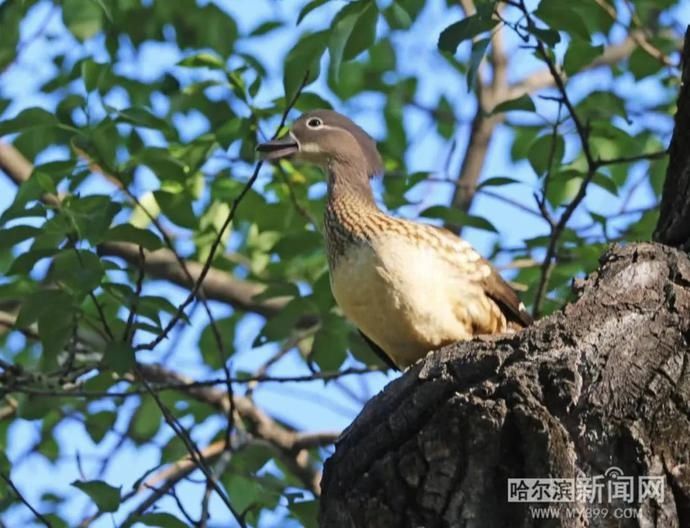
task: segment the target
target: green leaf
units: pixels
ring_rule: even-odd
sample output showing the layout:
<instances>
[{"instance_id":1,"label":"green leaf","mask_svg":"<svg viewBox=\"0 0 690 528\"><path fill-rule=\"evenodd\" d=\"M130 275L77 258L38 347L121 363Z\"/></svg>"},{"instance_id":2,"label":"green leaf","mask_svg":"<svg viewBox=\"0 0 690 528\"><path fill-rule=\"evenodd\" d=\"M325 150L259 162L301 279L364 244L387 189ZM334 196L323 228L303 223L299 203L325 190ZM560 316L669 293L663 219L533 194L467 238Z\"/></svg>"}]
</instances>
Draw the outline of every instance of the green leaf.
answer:
<instances>
[{"instance_id":1,"label":"green leaf","mask_svg":"<svg viewBox=\"0 0 690 528\"><path fill-rule=\"evenodd\" d=\"M6 272L7 276L16 275L28 275L40 260L50 257L59 251L57 248L43 248L41 249L31 250L21 254L13 261L10 267Z\"/></svg>"},{"instance_id":2,"label":"green leaf","mask_svg":"<svg viewBox=\"0 0 690 528\"><path fill-rule=\"evenodd\" d=\"M32 107L21 111L16 117L0 121L0 136L19 132L23 132L38 128L53 127L59 124L55 116L42 108L36 107Z\"/></svg>"},{"instance_id":3,"label":"green leaf","mask_svg":"<svg viewBox=\"0 0 690 528\"><path fill-rule=\"evenodd\" d=\"M178 310L177 306L164 297L158 296L144 295L139 297L138 311L143 315L155 320L157 319L160 312L166 312L172 315L176 314ZM189 320L185 314L181 313L180 315L183 321L189 324Z\"/></svg>"},{"instance_id":4,"label":"green leaf","mask_svg":"<svg viewBox=\"0 0 690 528\"><path fill-rule=\"evenodd\" d=\"M134 413L129 428L128 432L132 439L138 444L142 444L149 441L157 432L161 425L161 415L160 410L152 397L143 397L139 406Z\"/></svg>"},{"instance_id":5,"label":"green leaf","mask_svg":"<svg viewBox=\"0 0 690 528\"><path fill-rule=\"evenodd\" d=\"M496 25L496 21L482 17L478 14L474 14L450 25L441 32L438 42L438 48L443 51L455 54L460 43L466 40L471 39L482 33L490 30Z\"/></svg>"},{"instance_id":6,"label":"green leaf","mask_svg":"<svg viewBox=\"0 0 690 528\"><path fill-rule=\"evenodd\" d=\"M559 166L563 158L565 151L565 144L563 138L559 135L554 137L553 134L547 134L537 138L532 144L528 153L528 159L534 170L538 175L542 175L550 171Z\"/></svg>"},{"instance_id":7,"label":"green leaf","mask_svg":"<svg viewBox=\"0 0 690 528\"><path fill-rule=\"evenodd\" d=\"M578 12L573 8L572 4L563 2L559 0L542 0L534 14L547 24L548 27L561 31L565 31L572 36L576 36L589 42L591 37L589 29Z\"/></svg>"},{"instance_id":8,"label":"green leaf","mask_svg":"<svg viewBox=\"0 0 690 528\"><path fill-rule=\"evenodd\" d=\"M192 198L183 192L173 193L159 190L154 192L154 196L162 211L172 222L182 227L193 229L196 227L198 222L191 205Z\"/></svg>"},{"instance_id":9,"label":"green leaf","mask_svg":"<svg viewBox=\"0 0 690 528\"><path fill-rule=\"evenodd\" d=\"M596 173L592 178L591 182L605 190L614 196L618 196L619 189L613 179L606 175L602 173Z\"/></svg>"},{"instance_id":10,"label":"green leaf","mask_svg":"<svg viewBox=\"0 0 690 528\"><path fill-rule=\"evenodd\" d=\"M73 147L83 151L107 172L112 174L118 176L116 159L117 149L121 141L119 133L114 120L107 116L94 127L90 128L81 128L71 141Z\"/></svg>"},{"instance_id":11,"label":"green leaf","mask_svg":"<svg viewBox=\"0 0 690 528\"><path fill-rule=\"evenodd\" d=\"M299 232L288 233L279 239L270 251L277 253L283 259L290 259L320 251L323 246L323 237L319 232L304 230Z\"/></svg>"},{"instance_id":12,"label":"green leaf","mask_svg":"<svg viewBox=\"0 0 690 528\"><path fill-rule=\"evenodd\" d=\"M251 37L255 37L262 36L271 32L283 26L283 22L279 20L270 20L262 23L252 31L249 35Z\"/></svg>"},{"instance_id":13,"label":"green leaf","mask_svg":"<svg viewBox=\"0 0 690 528\"><path fill-rule=\"evenodd\" d=\"M77 231L77 234L80 239L89 241L93 245L100 243L107 232L114 216L118 213L121 208L120 204L112 200L112 197L103 195L92 195L83 197L75 196L68 196L63 202L62 212L70 218Z\"/></svg>"},{"instance_id":14,"label":"green leaf","mask_svg":"<svg viewBox=\"0 0 690 528\"><path fill-rule=\"evenodd\" d=\"M342 364L346 358L349 341L348 337L349 333L349 328L346 322L340 317L333 314L328 314L322 318L320 329L315 334L310 357L319 367L323 371L337 370Z\"/></svg>"},{"instance_id":15,"label":"green leaf","mask_svg":"<svg viewBox=\"0 0 690 528\"><path fill-rule=\"evenodd\" d=\"M455 225L464 226L492 232L497 232L496 228L485 218L468 214L461 210L438 205L430 207L421 212L419 216L430 218L437 218L443 220L447 223Z\"/></svg>"},{"instance_id":16,"label":"green leaf","mask_svg":"<svg viewBox=\"0 0 690 528\"><path fill-rule=\"evenodd\" d=\"M308 299L300 297L293 299L275 316L270 319L265 325L253 343L254 347L260 346L271 341L277 341L285 338L291 335L295 328L298 321L305 316L318 313L318 308Z\"/></svg>"},{"instance_id":17,"label":"green leaf","mask_svg":"<svg viewBox=\"0 0 690 528\"><path fill-rule=\"evenodd\" d=\"M0 22L2 29L0 32L0 71L4 71L15 59L19 50L18 44L20 36L20 26L26 13L27 6L23 3L13 2L5 2L0 11Z\"/></svg>"},{"instance_id":18,"label":"green leaf","mask_svg":"<svg viewBox=\"0 0 690 528\"><path fill-rule=\"evenodd\" d=\"M28 295L36 291L37 287L38 287L36 283L28 279L21 279L10 282L5 282L0 285L0 300L20 300L24 298Z\"/></svg>"},{"instance_id":19,"label":"green leaf","mask_svg":"<svg viewBox=\"0 0 690 528\"><path fill-rule=\"evenodd\" d=\"M228 494L232 499L233 506L246 514L245 520L249 526L257 526L256 520L261 509L264 508L274 508L277 504L281 497L281 482L277 482L268 475L264 477L258 476L249 476L230 474L227 478L226 488L228 489Z\"/></svg>"},{"instance_id":20,"label":"green leaf","mask_svg":"<svg viewBox=\"0 0 690 528\"><path fill-rule=\"evenodd\" d=\"M34 237L42 231L38 228L33 226L23 225L17 225L10 228L0 230L0 249L8 249L21 242Z\"/></svg>"},{"instance_id":21,"label":"green leaf","mask_svg":"<svg viewBox=\"0 0 690 528\"><path fill-rule=\"evenodd\" d=\"M534 112L536 109L534 103L529 95L525 94L517 98L505 101L499 104L492 110L491 115L494 115L500 113L519 110L520 111Z\"/></svg>"},{"instance_id":22,"label":"green leaf","mask_svg":"<svg viewBox=\"0 0 690 528\"><path fill-rule=\"evenodd\" d=\"M440 98L436 111L438 116L436 120L437 124L437 129L440 135L446 140L450 140L456 132L456 121L453 108L450 102L446 96L442 95Z\"/></svg>"},{"instance_id":23,"label":"green leaf","mask_svg":"<svg viewBox=\"0 0 690 528\"><path fill-rule=\"evenodd\" d=\"M518 180L513 178L507 177L492 177L485 180L481 181L477 188L477 190L485 187L498 186L511 185L509 184L522 183Z\"/></svg>"},{"instance_id":24,"label":"green leaf","mask_svg":"<svg viewBox=\"0 0 690 528\"><path fill-rule=\"evenodd\" d=\"M38 334L43 346L42 365L45 369L51 369L57 366L57 356L64 349L68 342L72 337L76 323L76 313L70 301L51 305L50 310L44 310L38 319Z\"/></svg>"},{"instance_id":25,"label":"green leaf","mask_svg":"<svg viewBox=\"0 0 690 528\"><path fill-rule=\"evenodd\" d=\"M385 369L390 368L374 351L371 347L358 332L353 331L349 335L349 339L348 348L353 357L362 363L369 366L376 366Z\"/></svg>"},{"instance_id":26,"label":"green leaf","mask_svg":"<svg viewBox=\"0 0 690 528\"><path fill-rule=\"evenodd\" d=\"M65 291L54 289L44 289L31 294L23 302L16 320L16 326L19 328L27 328L44 315L49 315L52 311L59 312L64 311L72 306L72 298Z\"/></svg>"},{"instance_id":27,"label":"green leaf","mask_svg":"<svg viewBox=\"0 0 690 528\"><path fill-rule=\"evenodd\" d=\"M378 10L375 0L363 0L366 6L359 16L354 28L349 37L343 53L343 60L349 60L354 59L361 53L372 47L376 39L376 27L378 19Z\"/></svg>"},{"instance_id":28,"label":"green leaf","mask_svg":"<svg viewBox=\"0 0 690 528\"><path fill-rule=\"evenodd\" d=\"M299 25L306 16L311 12L329 1L327 0L312 0L305 5L300 11L297 18L296 25Z\"/></svg>"},{"instance_id":29,"label":"green leaf","mask_svg":"<svg viewBox=\"0 0 690 528\"><path fill-rule=\"evenodd\" d=\"M99 443L103 440L107 433L111 431L117 418L117 414L112 411L104 411L86 414L84 425L86 430L94 443Z\"/></svg>"},{"instance_id":30,"label":"green leaf","mask_svg":"<svg viewBox=\"0 0 690 528\"><path fill-rule=\"evenodd\" d=\"M555 172L551 177L546 197L550 204L555 207L568 203L576 196L586 175L584 172L571 168L568 168Z\"/></svg>"},{"instance_id":31,"label":"green leaf","mask_svg":"<svg viewBox=\"0 0 690 528\"><path fill-rule=\"evenodd\" d=\"M225 62L216 54L205 52L201 52L186 57L177 63L178 66L197 68L202 67L221 70L225 69Z\"/></svg>"},{"instance_id":32,"label":"green leaf","mask_svg":"<svg viewBox=\"0 0 690 528\"><path fill-rule=\"evenodd\" d=\"M467 82L468 90L469 92L474 85L475 77L481 62L485 55L491 40L490 38L484 38L473 43L472 48L467 76Z\"/></svg>"},{"instance_id":33,"label":"green leaf","mask_svg":"<svg viewBox=\"0 0 690 528\"><path fill-rule=\"evenodd\" d=\"M167 121L156 116L148 109L143 107L131 107L120 111L119 110L116 122L122 122L131 124L135 126L159 130L167 137L174 137L174 132L170 125Z\"/></svg>"},{"instance_id":34,"label":"green leaf","mask_svg":"<svg viewBox=\"0 0 690 528\"><path fill-rule=\"evenodd\" d=\"M514 138L510 152L510 158L512 162L522 161L526 158L532 144L538 135L542 128L538 126L515 126L513 129Z\"/></svg>"},{"instance_id":35,"label":"green leaf","mask_svg":"<svg viewBox=\"0 0 690 528\"><path fill-rule=\"evenodd\" d=\"M329 31L322 31L302 37L299 41L288 54L285 60L283 81L286 100L291 101L296 94L302 82L306 78L305 85L311 83L318 77L320 70L320 60L327 47L329 38Z\"/></svg>"},{"instance_id":36,"label":"green leaf","mask_svg":"<svg viewBox=\"0 0 690 528\"><path fill-rule=\"evenodd\" d=\"M11 472L11 468L12 466L6 454L3 449L0 453L0 472L5 473L3 474L8 474Z\"/></svg>"},{"instance_id":37,"label":"green leaf","mask_svg":"<svg viewBox=\"0 0 690 528\"><path fill-rule=\"evenodd\" d=\"M389 7L384 10L383 14L391 29L398 30L408 30L412 24L412 20L409 13L405 9L405 8L396 2L392 2Z\"/></svg>"},{"instance_id":38,"label":"green leaf","mask_svg":"<svg viewBox=\"0 0 690 528\"><path fill-rule=\"evenodd\" d=\"M84 296L99 287L105 272L99 257L94 253L89 251L70 249L62 251L55 256L52 267L49 274L51 280L61 283L78 297Z\"/></svg>"},{"instance_id":39,"label":"green leaf","mask_svg":"<svg viewBox=\"0 0 690 528\"><path fill-rule=\"evenodd\" d=\"M648 53L640 47L636 47L628 59L628 66L636 81L642 79L648 76L657 74L663 67L663 63Z\"/></svg>"},{"instance_id":40,"label":"green leaf","mask_svg":"<svg viewBox=\"0 0 690 528\"><path fill-rule=\"evenodd\" d=\"M163 512L158 512L154 513L149 513L137 516L132 519L132 523L140 523L144 525L159 528L188 528L187 524L171 514Z\"/></svg>"},{"instance_id":41,"label":"green leaf","mask_svg":"<svg viewBox=\"0 0 690 528\"><path fill-rule=\"evenodd\" d=\"M30 396L20 401L17 411L17 415L21 418L27 420L41 420L46 421L51 418L55 410L59 408L61 404L65 404L63 400L57 397L48 398L35 396ZM54 463L59 453L59 449L54 438L44 438L42 443L38 445L36 450Z\"/></svg>"},{"instance_id":42,"label":"green leaf","mask_svg":"<svg viewBox=\"0 0 690 528\"><path fill-rule=\"evenodd\" d=\"M537 27L532 23L528 25L527 30L530 33L549 47L552 48L561 40L560 34L556 30L550 29L542 29Z\"/></svg>"},{"instance_id":43,"label":"green leaf","mask_svg":"<svg viewBox=\"0 0 690 528\"><path fill-rule=\"evenodd\" d=\"M286 297L297 298L300 294L299 289L295 284L287 282L281 282L279 283L272 283L260 293L252 297L253 300L259 302L275 298Z\"/></svg>"},{"instance_id":44,"label":"green leaf","mask_svg":"<svg viewBox=\"0 0 690 528\"><path fill-rule=\"evenodd\" d=\"M96 62L92 59L88 58L81 63L81 75L87 92L91 92L97 90L108 71L110 65Z\"/></svg>"},{"instance_id":45,"label":"green leaf","mask_svg":"<svg viewBox=\"0 0 690 528\"><path fill-rule=\"evenodd\" d=\"M219 332L224 351L227 357L223 357L222 350L219 349L212 325L208 324L201 333L199 340L199 348L201 352L204 363L214 369L220 369L228 358L234 351L234 344L237 319L234 315L230 317L216 320L216 328Z\"/></svg>"},{"instance_id":46,"label":"green leaf","mask_svg":"<svg viewBox=\"0 0 690 528\"><path fill-rule=\"evenodd\" d=\"M592 63L594 59L600 56L604 49L603 45L593 46L586 42L574 37L570 42L564 58L564 69L567 75L573 75L578 72L584 67Z\"/></svg>"},{"instance_id":47,"label":"green leaf","mask_svg":"<svg viewBox=\"0 0 690 528\"><path fill-rule=\"evenodd\" d=\"M169 149L150 147L144 148L132 161L134 166L143 164L152 170L161 181L173 181L182 183L186 181L189 169L182 161L172 156Z\"/></svg>"},{"instance_id":48,"label":"green leaf","mask_svg":"<svg viewBox=\"0 0 690 528\"><path fill-rule=\"evenodd\" d=\"M93 36L102 29L103 17L103 12L97 1L91 0L63 0L62 7L63 22L68 29L78 40L83 41Z\"/></svg>"},{"instance_id":49,"label":"green leaf","mask_svg":"<svg viewBox=\"0 0 690 528\"><path fill-rule=\"evenodd\" d=\"M318 518L319 504L317 500L311 500L307 501L294 502L288 505L290 512L301 524L303 528L318 528Z\"/></svg>"},{"instance_id":50,"label":"green leaf","mask_svg":"<svg viewBox=\"0 0 690 528\"><path fill-rule=\"evenodd\" d=\"M96 480L92 481L75 481L70 484L79 489L90 497L97 506L100 511L105 512L114 512L118 510L121 500L121 487L116 488L102 481Z\"/></svg>"},{"instance_id":51,"label":"green leaf","mask_svg":"<svg viewBox=\"0 0 690 528\"><path fill-rule=\"evenodd\" d=\"M575 106L580 120L584 122L597 120L608 121L611 117L616 115L628 120L625 101L614 93L603 91L594 91L589 94Z\"/></svg>"},{"instance_id":52,"label":"green leaf","mask_svg":"<svg viewBox=\"0 0 690 528\"><path fill-rule=\"evenodd\" d=\"M329 40L330 72L337 84L339 78L341 61L353 58L373 44L375 37L376 21L378 13L374 2L370 0L360 0L348 4L337 14L333 21L331 35Z\"/></svg>"},{"instance_id":53,"label":"green leaf","mask_svg":"<svg viewBox=\"0 0 690 528\"><path fill-rule=\"evenodd\" d=\"M116 241L133 243L138 245L149 251L154 251L161 248L163 244L159 237L149 230L136 227L131 224L120 224L109 229L105 235L104 241Z\"/></svg>"},{"instance_id":54,"label":"green leaf","mask_svg":"<svg viewBox=\"0 0 690 528\"><path fill-rule=\"evenodd\" d=\"M112 341L107 343L103 358L104 364L118 374L124 374L133 370L136 363L135 353L133 347L128 343L120 341Z\"/></svg>"}]
</instances>

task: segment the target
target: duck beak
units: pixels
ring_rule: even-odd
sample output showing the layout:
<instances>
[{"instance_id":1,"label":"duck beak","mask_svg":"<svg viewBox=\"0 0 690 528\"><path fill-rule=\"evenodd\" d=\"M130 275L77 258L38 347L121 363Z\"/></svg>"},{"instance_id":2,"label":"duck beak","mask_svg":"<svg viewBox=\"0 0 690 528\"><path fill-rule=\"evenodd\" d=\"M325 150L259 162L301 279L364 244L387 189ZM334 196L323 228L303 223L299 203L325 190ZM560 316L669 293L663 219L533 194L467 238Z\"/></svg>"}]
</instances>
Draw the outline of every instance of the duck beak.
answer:
<instances>
[{"instance_id":1,"label":"duck beak","mask_svg":"<svg viewBox=\"0 0 690 528\"><path fill-rule=\"evenodd\" d=\"M291 134L283 138L259 144L256 149L264 160L271 161L286 158L296 154L299 150L299 144Z\"/></svg>"}]
</instances>

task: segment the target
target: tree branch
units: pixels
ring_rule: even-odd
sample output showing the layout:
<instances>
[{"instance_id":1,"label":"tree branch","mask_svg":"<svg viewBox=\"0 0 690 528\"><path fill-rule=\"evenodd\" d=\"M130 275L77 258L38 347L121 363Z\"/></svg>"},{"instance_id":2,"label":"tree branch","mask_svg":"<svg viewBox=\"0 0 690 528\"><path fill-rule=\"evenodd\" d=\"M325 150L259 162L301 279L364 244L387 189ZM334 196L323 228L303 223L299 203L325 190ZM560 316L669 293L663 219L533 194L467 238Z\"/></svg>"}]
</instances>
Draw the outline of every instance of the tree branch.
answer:
<instances>
[{"instance_id":1,"label":"tree branch","mask_svg":"<svg viewBox=\"0 0 690 528\"><path fill-rule=\"evenodd\" d=\"M7 475L0 471L0 477L9 487L17 497L32 513L36 518L39 521L47 527L52 528L52 523L47 519L37 510L32 506L30 502L26 499L13 482Z\"/></svg>"},{"instance_id":2,"label":"tree branch","mask_svg":"<svg viewBox=\"0 0 690 528\"><path fill-rule=\"evenodd\" d=\"M458 184L452 198L452 206L467 212L471 207L484 164L493 134L497 126L504 121L505 115L486 115L500 103L555 86L555 78L549 68L538 71L515 83L507 85L505 55L502 49L501 30L497 30L492 37L492 51L490 57L493 68L493 79L491 85L482 85L478 87L478 110L472 120L470 136L457 179ZM615 64L629 57L638 44L638 40L644 37L642 31L635 31L620 43L605 48L602 54L580 71L585 71ZM561 78L565 79L563 71L558 73ZM454 230L460 230L462 226L454 226Z\"/></svg>"},{"instance_id":3,"label":"tree branch","mask_svg":"<svg viewBox=\"0 0 690 528\"><path fill-rule=\"evenodd\" d=\"M257 301L253 298L265 290L265 286L254 282L238 279L229 273L212 268L208 272L199 290L206 298L223 302L228 304L239 310L253 312L268 317L276 315L286 304L286 299L282 298L269 299L264 301ZM160 249L155 251L144 251L144 257L143 268L148 276L159 279L163 279L188 289L193 288L193 283L180 265L173 251L166 249ZM121 258L133 266L141 264L139 256L139 245L123 242L106 242L99 246L99 254L106 256L112 256ZM193 281L198 282L203 270L203 264L195 261L186 261L187 270Z\"/></svg>"},{"instance_id":4,"label":"tree branch","mask_svg":"<svg viewBox=\"0 0 690 528\"><path fill-rule=\"evenodd\" d=\"M287 299L270 299L263 301L257 301L253 298L264 290L265 286L254 282L238 279L229 273L210 268L200 288L201 293L210 299L226 303L239 310L256 313L268 317L274 316L285 306ZM187 274L173 251L166 249L161 249L154 252L146 251L144 267L146 273L154 278L166 280L190 290L199 279L204 268L202 263L190 261L186 262ZM33 165L13 145L0 142L0 168L17 186L27 181L33 170ZM103 255L119 257L135 267L141 265L138 246L130 243L108 242L99 246L99 252ZM299 327L310 327L318 321L315 315L306 315L299 322ZM52 195L44 195L43 199L47 204L56 205L59 199Z\"/></svg>"},{"instance_id":5,"label":"tree branch","mask_svg":"<svg viewBox=\"0 0 690 528\"><path fill-rule=\"evenodd\" d=\"M240 415L251 424L250 430L254 435L267 441L277 449L281 458L301 481L309 489L317 496L320 492L320 473L312 467L305 451L299 445L302 434L282 426L261 410L249 399L235 394L234 398L234 407ZM226 392L211 387L192 387L185 390L186 395L211 405L223 413L227 413L231 403ZM194 380L158 365L147 365L141 364L139 368L148 381L160 383L194 384Z\"/></svg>"}]
</instances>

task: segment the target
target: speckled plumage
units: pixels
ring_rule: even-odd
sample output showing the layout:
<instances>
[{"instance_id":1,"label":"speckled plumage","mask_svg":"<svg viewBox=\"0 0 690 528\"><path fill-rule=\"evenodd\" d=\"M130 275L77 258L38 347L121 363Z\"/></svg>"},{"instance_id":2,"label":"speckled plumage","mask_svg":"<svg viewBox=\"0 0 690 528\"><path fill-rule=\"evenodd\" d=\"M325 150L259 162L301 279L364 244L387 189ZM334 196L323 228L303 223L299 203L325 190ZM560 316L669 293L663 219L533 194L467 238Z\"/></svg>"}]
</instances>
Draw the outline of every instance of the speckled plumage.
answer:
<instances>
[{"instance_id":1,"label":"speckled plumage","mask_svg":"<svg viewBox=\"0 0 690 528\"><path fill-rule=\"evenodd\" d=\"M368 179L382 167L375 144L364 131L342 116L330 111L317 111L303 115L291 131L298 157L322 165L328 174L328 201L325 214L326 242L333 294L344 314L401 369L409 366L435 348L460 340L470 339L476 335L501 333L526 326L531 320L513 291L487 261L480 256L468 243L446 230L429 225L393 217L380 210L374 200Z\"/></svg>"}]
</instances>

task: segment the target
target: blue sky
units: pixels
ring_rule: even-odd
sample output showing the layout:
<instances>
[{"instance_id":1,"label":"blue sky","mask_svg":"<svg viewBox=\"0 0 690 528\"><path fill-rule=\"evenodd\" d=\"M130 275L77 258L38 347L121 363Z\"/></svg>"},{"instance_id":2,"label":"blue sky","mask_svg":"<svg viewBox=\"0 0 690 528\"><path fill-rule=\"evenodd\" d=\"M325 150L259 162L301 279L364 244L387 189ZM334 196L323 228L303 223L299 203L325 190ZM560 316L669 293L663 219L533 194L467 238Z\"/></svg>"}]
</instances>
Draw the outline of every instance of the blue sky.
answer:
<instances>
[{"instance_id":1,"label":"blue sky","mask_svg":"<svg viewBox=\"0 0 690 528\"><path fill-rule=\"evenodd\" d=\"M259 405L294 426L308 430L340 430L350 423L366 400L396 376L377 373L361 378L348 378L326 386L318 382L297 385L265 384L255 394ZM61 461L54 466L39 455L24 455L40 433L40 423L17 420L12 429L12 441L7 456L18 462L12 477L32 503L39 506L41 490L64 490L68 482L81 478L76 460L78 454L85 474L94 471L99 457L107 454L118 441L115 434L96 446L76 421L58 427L56 440L61 447ZM409 33L395 36L402 72L420 77L419 103L433 108L443 93L451 100L461 121L467 123L476 109L464 83L457 85L457 76L436 52L436 38L442 29L462 14L458 8L447 9L443 0L431 0ZM261 91L256 102L267 102L282 94L282 59L301 33L307 28L322 28L343 4L336 1L311 13L300 27L293 26L302 2L278 2L266 0L239 3L228 0L216 2L235 17L242 33L268 19L292 19L293 25L243 43L246 50L259 56L274 75ZM69 50L75 60L82 52L103 58L102 39L95 38L79 49L56 15L49 20L49 32L57 35L50 43L40 38L24 50L18 63L2 75L1 96L14 100L2 117L7 119L28 106L55 107L55 99L39 94L36 88L55 72L47 57L57 49ZM490 218L500 235L468 228L464 235L486 255L493 246L498 235L505 245L518 246L526 239L547 232L545 222L492 198L479 195L472 212ZM458 171L462 149L458 147L449 159L449 146L433 132L433 123L425 112L412 109L405 116L405 125L414 143L406 156L410 172L430 171L442 177L447 158L451 175ZM524 182L501 190L511 198L534 208L535 179L526 161L514 164L509 161L510 132L502 128L495 136L482 177L509 175ZM126 490L144 469L154 466L158 459L157 448L125 446L111 462L105 480ZM181 56L171 45L150 44L121 71L147 81L172 68ZM233 368L250 371L275 351L271 346L251 349L250 345L262 324L258 316L248 316L238 332ZM192 330L186 332L179 343L175 359L175 368L191 376L204 377L211 374L199 361L196 345L199 331L207 324L199 309L192 318ZM335 109L344 110L375 137L385 137L381 97L365 94ZM418 185L408 196L423 203L405 208L402 213L411 217L433 203L447 204L453 187L440 181ZM638 82L629 77L615 84L616 92L634 96L634 104L651 104L664 96L655 79ZM511 57L511 72L516 80L541 66L533 58L517 49L518 43L508 35L507 44ZM593 88L611 89L611 77L604 72L594 72L572 82L569 91L575 99ZM618 201L604 191L593 189L587 199L586 208L605 214L617 209ZM32 35L45 21L51 5L47 1L34 8L22 27L22 37ZM304 363L294 355L288 357L272 372L277 375L307 373ZM193 115L177 124L189 138L204 131L205 121ZM173 302L182 300L186 293L162 283L150 285L150 293L166 294ZM77 496L70 504L69 516L76 520L88 513L88 501ZM11 202L14 189L6 180L0 178L0 212ZM10 527L31 519L26 510L18 506L4 519ZM630 206L647 206L654 201L648 187L642 186ZM217 500L212 509L217 525L228 525L231 521ZM683 24L690 22L690 2L683 1L676 16ZM125 404L115 429L124 430L133 400ZM199 443L216 431L211 422L194 433ZM322 79L309 88L335 103ZM67 154L60 149L49 149L40 160L59 159ZM553 116L552 105L537 100L539 111L546 117ZM465 124L456 137L459 147L466 142L470 127ZM218 318L230 313L229 308L213 302L213 312ZM180 486L181 493L200 495L202 487ZM583 209L572 221L577 225L589 219ZM172 434L164 427L156 441L162 444ZM667 134L673 125L669 119L657 124ZM113 521L106 516L93 526L113 526ZM94 192L104 192L103 184L95 181L90 185ZM260 185L270 179L270 171L265 168ZM115 93L110 104L126 104ZM278 522L269 516L265 520L265 527ZM160 359L160 353L151 353L150 360ZM172 508L172 499L160 503ZM271 130L275 123L266 123L265 130ZM515 120L528 118L517 114Z\"/></svg>"}]
</instances>

